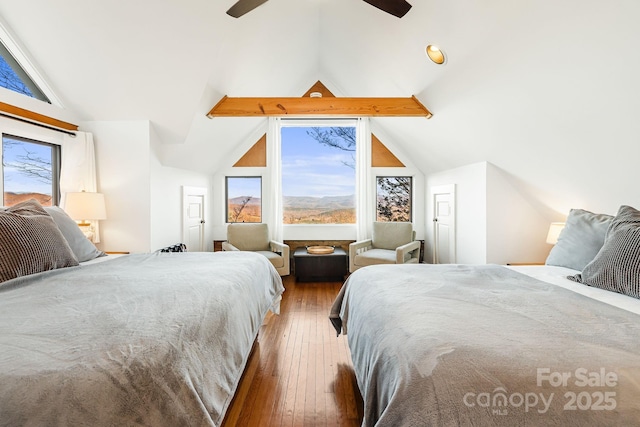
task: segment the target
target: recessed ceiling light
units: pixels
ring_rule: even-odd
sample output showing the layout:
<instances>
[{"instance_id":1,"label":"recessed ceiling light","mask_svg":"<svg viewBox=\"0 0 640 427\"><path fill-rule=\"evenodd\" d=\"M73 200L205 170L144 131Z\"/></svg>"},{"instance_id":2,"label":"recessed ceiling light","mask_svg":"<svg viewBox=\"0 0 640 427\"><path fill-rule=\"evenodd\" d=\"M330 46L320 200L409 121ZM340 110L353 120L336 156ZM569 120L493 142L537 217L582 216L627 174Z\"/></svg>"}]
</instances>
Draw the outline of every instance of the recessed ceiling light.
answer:
<instances>
[{"instance_id":1,"label":"recessed ceiling light","mask_svg":"<svg viewBox=\"0 0 640 427\"><path fill-rule=\"evenodd\" d=\"M445 63L445 55L443 51L441 49L434 45L428 45L425 50L427 55L431 61L439 65L441 65Z\"/></svg>"}]
</instances>

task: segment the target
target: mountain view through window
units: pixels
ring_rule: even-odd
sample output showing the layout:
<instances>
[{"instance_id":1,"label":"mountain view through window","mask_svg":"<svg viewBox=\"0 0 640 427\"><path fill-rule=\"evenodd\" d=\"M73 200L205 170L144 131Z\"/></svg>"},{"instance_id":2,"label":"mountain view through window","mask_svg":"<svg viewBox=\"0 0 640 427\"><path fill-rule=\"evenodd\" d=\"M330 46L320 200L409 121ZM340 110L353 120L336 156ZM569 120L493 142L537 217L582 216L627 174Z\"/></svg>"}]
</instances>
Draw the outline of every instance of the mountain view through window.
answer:
<instances>
[{"instance_id":1,"label":"mountain view through window","mask_svg":"<svg viewBox=\"0 0 640 427\"><path fill-rule=\"evenodd\" d=\"M354 126L334 127L311 126L307 127L285 127L281 128L282 155L283 224L352 224L356 223L355 198L356 181L355 172L356 131Z\"/></svg>"}]
</instances>

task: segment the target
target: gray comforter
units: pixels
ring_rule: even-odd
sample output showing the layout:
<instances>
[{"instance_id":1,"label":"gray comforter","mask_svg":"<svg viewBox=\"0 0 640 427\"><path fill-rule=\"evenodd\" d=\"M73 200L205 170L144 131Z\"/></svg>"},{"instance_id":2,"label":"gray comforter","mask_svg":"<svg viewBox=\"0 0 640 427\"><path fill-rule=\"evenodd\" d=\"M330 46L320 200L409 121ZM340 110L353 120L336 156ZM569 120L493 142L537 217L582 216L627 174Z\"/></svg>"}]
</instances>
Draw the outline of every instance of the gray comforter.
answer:
<instances>
[{"instance_id":1,"label":"gray comforter","mask_svg":"<svg viewBox=\"0 0 640 427\"><path fill-rule=\"evenodd\" d=\"M422 265L381 265L359 269L349 277L333 305L330 317L338 332L347 333L358 383L363 395L365 410L364 426L519 426L526 425L625 426L640 425L640 316L498 266Z\"/></svg>"},{"instance_id":2,"label":"gray comforter","mask_svg":"<svg viewBox=\"0 0 640 427\"><path fill-rule=\"evenodd\" d=\"M264 317L270 308L277 309L283 288L279 275L264 257L251 253L174 253L131 255L97 264L61 269L0 283L0 425L7 426L183 426L202 426L219 425L231 400Z\"/></svg>"}]
</instances>

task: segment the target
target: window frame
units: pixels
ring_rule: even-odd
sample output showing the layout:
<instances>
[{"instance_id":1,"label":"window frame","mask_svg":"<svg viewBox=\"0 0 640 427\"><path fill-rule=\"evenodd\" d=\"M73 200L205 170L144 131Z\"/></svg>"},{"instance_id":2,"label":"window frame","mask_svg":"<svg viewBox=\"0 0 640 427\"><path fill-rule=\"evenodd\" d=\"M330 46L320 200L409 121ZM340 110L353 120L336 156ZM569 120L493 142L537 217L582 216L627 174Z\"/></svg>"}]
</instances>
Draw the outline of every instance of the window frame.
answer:
<instances>
[{"instance_id":1,"label":"window frame","mask_svg":"<svg viewBox=\"0 0 640 427\"><path fill-rule=\"evenodd\" d=\"M51 150L51 171L52 175L51 190L52 206L59 206L61 194L60 189L61 157L62 147L58 144L22 136L7 132L1 132L2 144L0 150L0 158L2 158L2 162L0 165L1 178L0 176L0 186L2 190L3 198L3 206L4 204L5 181L4 168L4 139L7 138L14 139L23 142L49 147Z\"/></svg>"},{"instance_id":2,"label":"window frame","mask_svg":"<svg viewBox=\"0 0 640 427\"><path fill-rule=\"evenodd\" d=\"M225 175L225 185L224 183L225 191L225 223L228 224L237 223L237 222L229 220L229 179L259 179L260 196L259 194L260 202L260 221L250 223L260 223L264 222L264 215L263 208L264 210L263 195L263 179L261 175Z\"/></svg>"}]
</instances>

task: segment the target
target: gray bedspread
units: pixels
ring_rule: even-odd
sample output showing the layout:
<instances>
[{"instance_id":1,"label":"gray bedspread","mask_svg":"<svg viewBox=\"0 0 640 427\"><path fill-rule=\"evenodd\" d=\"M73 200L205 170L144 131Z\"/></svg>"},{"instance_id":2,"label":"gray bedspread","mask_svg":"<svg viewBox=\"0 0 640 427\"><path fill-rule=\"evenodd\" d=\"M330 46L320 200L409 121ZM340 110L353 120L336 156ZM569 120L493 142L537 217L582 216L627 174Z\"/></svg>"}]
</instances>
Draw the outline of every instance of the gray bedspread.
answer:
<instances>
[{"instance_id":1,"label":"gray bedspread","mask_svg":"<svg viewBox=\"0 0 640 427\"><path fill-rule=\"evenodd\" d=\"M283 289L281 278L265 257L251 253L163 253L126 256L97 264L61 269L0 283L0 426L204 426L219 425L231 400L264 317L270 308L277 310Z\"/></svg>"},{"instance_id":2,"label":"gray bedspread","mask_svg":"<svg viewBox=\"0 0 640 427\"><path fill-rule=\"evenodd\" d=\"M346 333L365 408L364 426L604 426L640 426L640 316L499 266L422 265L380 265L359 269L349 277L332 307L330 318L337 331Z\"/></svg>"}]
</instances>

